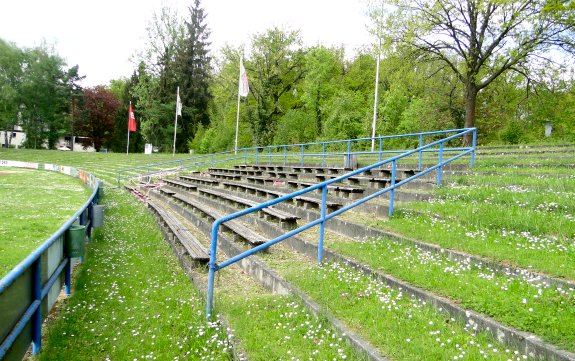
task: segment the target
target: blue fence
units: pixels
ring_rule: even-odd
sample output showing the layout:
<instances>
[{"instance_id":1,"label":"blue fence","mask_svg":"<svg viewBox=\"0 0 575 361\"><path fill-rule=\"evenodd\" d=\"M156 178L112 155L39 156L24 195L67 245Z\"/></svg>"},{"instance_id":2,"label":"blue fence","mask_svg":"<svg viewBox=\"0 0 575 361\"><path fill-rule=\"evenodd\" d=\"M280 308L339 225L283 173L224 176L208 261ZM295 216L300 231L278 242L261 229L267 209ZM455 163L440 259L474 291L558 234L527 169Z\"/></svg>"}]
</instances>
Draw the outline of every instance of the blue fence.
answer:
<instances>
[{"instance_id":1,"label":"blue fence","mask_svg":"<svg viewBox=\"0 0 575 361\"><path fill-rule=\"evenodd\" d=\"M223 152L206 155L201 155L179 160L170 161L125 169L119 171L117 176L118 186L122 181L145 176L152 176L205 166L213 166L219 163L237 162L252 163L256 165L276 163L285 165L290 164L315 164L323 166L344 164L347 168L352 168L353 160L366 164L371 164L395 154L402 154L416 147L422 148L413 157L417 157L418 169L421 170L424 154L431 151L423 146L431 143L450 134L458 134L469 129L453 129L441 131L384 136L373 138L360 138L356 139L261 147L243 148L236 152L232 151ZM457 152L468 149L470 147L448 147L446 143L442 152ZM372 139L378 148L371 151ZM472 147L475 147L475 131L473 135ZM406 143L413 145L407 149L402 147ZM473 152L471 163L473 164Z\"/></svg>"},{"instance_id":2,"label":"blue fence","mask_svg":"<svg viewBox=\"0 0 575 361\"><path fill-rule=\"evenodd\" d=\"M415 135L403 135L398 137L418 136L420 146L412 150L404 151L400 154L359 169L338 177L309 187L284 196L218 219L213 223L211 236L207 302L206 307L207 318L212 315L215 272L310 228L319 225L320 229L318 245L318 262L322 263L323 255L324 225L326 221L385 193L390 193L389 216L393 214L395 189L415 179L433 171L437 171L437 185L441 184L442 167L447 164L466 155L470 155L470 165L473 166L476 146L476 128L471 128L454 131L423 133ZM277 204L319 189L321 189L322 198L320 216L319 218L285 234L233 257L218 264L217 259L218 234L220 226L226 222ZM391 185L368 196L331 213L326 214L326 205L328 186L373 169L391 165ZM398 181L396 175L398 161L414 156L418 157L418 168L419 172L412 176ZM423 146L422 138L424 134L444 135L453 132L457 133ZM473 139L470 147L448 148L447 144L455 140L461 141L469 136ZM437 155L437 163L423 170L422 157L424 153ZM341 141L349 147L343 154L347 156L354 154L351 150L352 141ZM322 151L319 156L324 159L332 155ZM302 163L305 156L302 149L301 157ZM455 155L446 155L446 152L455 152ZM360 153L373 155L373 151ZM381 149L378 153L378 157L383 156ZM366 138L361 140L371 140L371 138ZM325 143L315 143L321 145Z\"/></svg>"},{"instance_id":3,"label":"blue fence","mask_svg":"<svg viewBox=\"0 0 575 361\"><path fill-rule=\"evenodd\" d=\"M71 264L72 260L65 248L65 236L68 230L76 223L85 226L86 234L89 240L93 225L94 207L97 203L100 183L93 175L74 168L49 164L45 164L0 160L0 166L11 167L21 167L59 172L79 178L94 190L86 202L64 225L5 276L0 281L0 360L21 360L32 342L32 353L36 356L40 351L42 322L50 310L64 286L66 294L70 294Z\"/></svg>"}]
</instances>

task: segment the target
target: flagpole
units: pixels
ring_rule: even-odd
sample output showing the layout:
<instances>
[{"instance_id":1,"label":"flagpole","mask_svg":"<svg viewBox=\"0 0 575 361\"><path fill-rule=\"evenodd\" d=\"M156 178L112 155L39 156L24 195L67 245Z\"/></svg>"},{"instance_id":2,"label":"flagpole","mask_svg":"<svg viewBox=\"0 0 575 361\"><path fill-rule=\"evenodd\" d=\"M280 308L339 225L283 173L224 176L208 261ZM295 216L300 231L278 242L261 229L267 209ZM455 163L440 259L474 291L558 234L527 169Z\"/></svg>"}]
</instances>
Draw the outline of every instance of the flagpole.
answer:
<instances>
[{"instance_id":1,"label":"flagpole","mask_svg":"<svg viewBox=\"0 0 575 361\"><path fill-rule=\"evenodd\" d=\"M126 154L129 154L129 150L130 136L130 116L129 114L127 128L128 129L127 142L127 149ZM131 107L131 100L130 102L130 106L129 110Z\"/></svg>"},{"instance_id":2,"label":"flagpole","mask_svg":"<svg viewBox=\"0 0 575 361\"><path fill-rule=\"evenodd\" d=\"M376 129L377 111L378 97L378 88L380 67L381 47L382 43L381 36L381 22L378 26L378 34L379 46L377 50L378 54L377 55L376 76L375 81L375 88L374 105L373 114L372 131L371 152L374 152L375 141ZM383 17L384 4L382 0L381 9L381 15L383 19Z\"/></svg>"},{"instance_id":3,"label":"flagpole","mask_svg":"<svg viewBox=\"0 0 575 361\"><path fill-rule=\"evenodd\" d=\"M173 156L175 156L176 139L177 125L178 108L179 92L179 85L177 88L177 95L175 121L174 129L173 146Z\"/></svg>"},{"instance_id":4,"label":"flagpole","mask_svg":"<svg viewBox=\"0 0 575 361\"><path fill-rule=\"evenodd\" d=\"M234 154L237 154L238 140L239 122L240 103L240 92L238 88L237 107L236 123L235 142L235 149Z\"/></svg>"}]
</instances>

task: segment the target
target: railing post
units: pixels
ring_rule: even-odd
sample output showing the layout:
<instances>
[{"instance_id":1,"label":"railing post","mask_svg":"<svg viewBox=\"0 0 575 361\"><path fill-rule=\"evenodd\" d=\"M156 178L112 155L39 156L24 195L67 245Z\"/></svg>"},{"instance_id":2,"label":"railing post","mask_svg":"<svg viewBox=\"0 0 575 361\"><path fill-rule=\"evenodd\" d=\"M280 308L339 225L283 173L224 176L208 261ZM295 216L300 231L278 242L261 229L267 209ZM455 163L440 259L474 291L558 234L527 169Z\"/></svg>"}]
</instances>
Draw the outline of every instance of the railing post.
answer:
<instances>
[{"instance_id":1,"label":"railing post","mask_svg":"<svg viewBox=\"0 0 575 361\"><path fill-rule=\"evenodd\" d=\"M211 165L214 166L215 164L215 156L216 155L212 154L211 159Z\"/></svg>"},{"instance_id":2,"label":"railing post","mask_svg":"<svg viewBox=\"0 0 575 361\"><path fill-rule=\"evenodd\" d=\"M396 160L393 160L392 163L391 186L389 204L388 217L391 218L393 213L394 207L394 196L395 192L396 174Z\"/></svg>"},{"instance_id":3,"label":"railing post","mask_svg":"<svg viewBox=\"0 0 575 361\"><path fill-rule=\"evenodd\" d=\"M287 162L287 147L285 144L283 147L283 165L286 166Z\"/></svg>"},{"instance_id":4,"label":"railing post","mask_svg":"<svg viewBox=\"0 0 575 361\"><path fill-rule=\"evenodd\" d=\"M444 146L444 142L442 142L441 144L440 142L439 155L439 160L438 165L439 163L437 178L437 186L440 186L441 184L442 166L443 150Z\"/></svg>"},{"instance_id":5,"label":"railing post","mask_svg":"<svg viewBox=\"0 0 575 361\"><path fill-rule=\"evenodd\" d=\"M326 204L327 198L327 190L328 190L327 186L322 186L322 194L321 215L321 219L319 235L318 248L318 264L321 265L323 258L323 245L325 229Z\"/></svg>"},{"instance_id":6,"label":"railing post","mask_svg":"<svg viewBox=\"0 0 575 361\"><path fill-rule=\"evenodd\" d=\"M418 171L421 171L422 167L422 150L419 151L418 167ZM423 147L423 134L420 134L419 139L419 146L420 148Z\"/></svg>"},{"instance_id":7,"label":"railing post","mask_svg":"<svg viewBox=\"0 0 575 361\"><path fill-rule=\"evenodd\" d=\"M255 164L256 166L259 165L258 158L259 149L257 146L255 149Z\"/></svg>"},{"instance_id":8,"label":"railing post","mask_svg":"<svg viewBox=\"0 0 575 361\"><path fill-rule=\"evenodd\" d=\"M383 139L381 136L379 139L379 156L378 160L381 161L382 159L383 143Z\"/></svg>"},{"instance_id":9,"label":"railing post","mask_svg":"<svg viewBox=\"0 0 575 361\"><path fill-rule=\"evenodd\" d=\"M322 143L322 167L325 167L325 163L326 147L326 143L324 143L326 142Z\"/></svg>"},{"instance_id":10,"label":"railing post","mask_svg":"<svg viewBox=\"0 0 575 361\"><path fill-rule=\"evenodd\" d=\"M244 148L244 164L247 164L247 148Z\"/></svg>"},{"instance_id":11,"label":"railing post","mask_svg":"<svg viewBox=\"0 0 575 361\"><path fill-rule=\"evenodd\" d=\"M305 149L304 151L304 146L302 143L301 148L301 166L304 166L304 160L305 154L304 156Z\"/></svg>"},{"instance_id":12,"label":"railing post","mask_svg":"<svg viewBox=\"0 0 575 361\"><path fill-rule=\"evenodd\" d=\"M39 354L41 348L41 344L42 314L41 296L42 284L41 274L42 274L41 260L42 256L40 255L36 261L32 265L33 291L33 297L34 301L38 302L39 304L32 317L32 340L33 344L32 351L33 355Z\"/></svg>"},{"instance_id":13,"label":"railing post","mask_svg":"<svg viewBox=\"0 0 575 361\"><path fill-rule=\"evenodd\" d=\"M71 266L72 258L68 257L67 260L65 267L65 293L68 297L71 293Z\"/></svg>"},{"instance_id":14,"label":"railing post","mask_svg":"<svg viewBox=\"0 0 575 361\"><path fill-rule=\"evenodd\" d=\"M273 147L269 146L268 147L268 165L271 165L271 148Z\"/></svg>"},{"instance_id":15,"label":"railing post","mask_svg":"<svg viewBox=\"0 0 575 361\"><path fill-rule=\"evenodd\" d=\"M346 165L349 166L351 166L351 140L348 141L347 159Z\"/></svg>"},{"instance_id":16,"label":"railing post","mask_svg":"<svg viewBox=\"0 0 575 361\"><path fill-rule=\"evenodd\" d=\"M217 250L217 241L218 225L214 223L212 230L211 242L210 247L210 259L208 265L209 270L208 281L207 299L206 306L206 317L210 320L213 308L213 301L214 285L215 273L217 270L216 260L217 260L216 254Z\"/></svg>"},{"instance_id":17,"label":"railing post","mask_svg":"<svg viewBox=\"0 0 575 361\"><path fill-rule=\"evenodd\" d=\"M475 158L476 145L477 137L477 131L476 127L473 131L472 136L472 150L470 164L470 168L472 168L474 166Z\"/></svg>"}]
</instances>

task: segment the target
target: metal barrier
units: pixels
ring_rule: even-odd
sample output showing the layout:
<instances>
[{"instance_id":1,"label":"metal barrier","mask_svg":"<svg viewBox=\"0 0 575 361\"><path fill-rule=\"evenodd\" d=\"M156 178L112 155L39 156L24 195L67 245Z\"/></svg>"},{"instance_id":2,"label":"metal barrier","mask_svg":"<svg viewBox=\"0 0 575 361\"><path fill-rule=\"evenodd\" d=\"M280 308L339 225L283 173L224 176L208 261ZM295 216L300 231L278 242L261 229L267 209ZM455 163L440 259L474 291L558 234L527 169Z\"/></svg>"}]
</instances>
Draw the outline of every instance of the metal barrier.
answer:
<instances>
[{"instance_id":1,"label":"metal barrier","mask_svg":"<svg viewBox=\"0 0 575 361\"><path fill-rule=\"evenodd\" d=\"M0 160L0 166L26 168L53 171L80 178L83 183L93 188L92 194L83 206L56 232L0 280L0 360L22 360L31 342L33 355L39 354L41 347L41 334L42 322L54 304L64 285L66 294L70 295L71 271L71 260L70 253L65 250L65 234L78 220L80 225L85 226L87 236L90 240L93 223L93 207L97 204L100 182L91 174L75 168L55 165L13 161Z\"/></svg>"},{"instance_id":2,"label":"metal barrier","mask_svg":"<svg viewBox=\"0 0 575 361\"><path fill-rule=\"evenodd\" d=\"M389 217L393 213L395 189L407 183L437 169L437 185L441 184L442 167L447 164L466 155L471 154L470 166L473 166L476 146L476 128L461 129L456 134L403 153L398 155L340 176L292 193L226 216L218 219L213 223L211 236L207 302L206 307L207 318L211 317L213 302L215 272L297 234L317 225L320 226L318 246L318 263L322 263L323 255L324 226L326 221L385 193L390 192ZM321 189L322 196L320 218L258 246L217 264L217 241L219 226L226 222L276 204L313 191ZM384 166L391 163L391 185L340 209L326 215L326 202L328 190L328 186L372 169ZM412 155L417 155L419 172L414 175L397 182L396 172L398 160L403 159ZM453 148L446 148L445 144L450 141L472 135L472 143L471 147ZM423 170L421 159L424 152L438 154L438 163ZM456 155L444 160L445 151L458 151ZM346 154L351 154L351 141L343 141L348 143L348 150ZM435 132L432 134L445 134L445 132ZM302 161L304 156L302 150Z\"/></svg>"},{"instance_id":3,"label":"metal barrier","mask_svg":"<svg viewBox=\"0 0 575 361\"><path fill-rule=\"evenodd\" d=\"M330 162L337 165L343 160L346 168L350 168L352 157L364 157L366 164L371 164L377 161L382 161L385 155L402 154L410 149L391 149L391 145L384 149L384 144L396 142L403 140L411 141L421 148L425 145L426 138L431 138L448 134L456 134L469 129L454 129L449 130L385 136L366 138L285 145L253 147L238 149L237 154L233 151L229 151L205 155L201 155L179 160L170 161L125 169L118 171L117 181L119 186L123 180L148 176L153 176L168 172L176 172L182 170L221 163L242 161L245 165L251 162L257 165L265 163L271 164L272 159L278 159L280 164L296 163L302 165L311 161L316 161L318 165L325 166ZM423 155L427 151L423 149L417 153L418 161L418 170L421 170ZM468 148L463 147L445 148L443 152L457 152ZM378 149L370 152L372 139L378 143ZM470 164L474 164L474 152ZM474 132L473 145L475 145L475 134Z\"/></svg>"}]
</instances>

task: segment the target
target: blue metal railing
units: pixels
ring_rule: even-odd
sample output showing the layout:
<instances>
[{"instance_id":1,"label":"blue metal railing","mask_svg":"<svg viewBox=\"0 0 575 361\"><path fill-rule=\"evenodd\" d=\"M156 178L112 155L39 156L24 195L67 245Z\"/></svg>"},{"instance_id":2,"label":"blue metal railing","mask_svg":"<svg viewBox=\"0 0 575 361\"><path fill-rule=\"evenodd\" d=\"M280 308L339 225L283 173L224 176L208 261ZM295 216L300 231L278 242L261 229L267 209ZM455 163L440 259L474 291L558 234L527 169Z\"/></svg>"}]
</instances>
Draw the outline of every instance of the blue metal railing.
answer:
<instances>
[{"instance_id":1,"label":"blue metal railing","mask_svg":"<svg viewBox=\"0 0 575 361\"><path fill-rule=\"evenodd\" d=\"M394 149L384 150L384 141L389 142L395 139L415 138L421 149L424 144L425 137L441 136L452 133L457 134L468 129L453 129L449 130L374 137L379 143L379 149L373 152L369 151L372 138L364 138L285 145L262 146L238 149L237 152L229 151L205 155L201 155L183 159L152 164L125 169L118 171L117 181L119 186L123 180L145 176L153 176L167 171L182 170L220 163L231 162L241 160L245 164L251 161L258 165L264 162L271 164L272 159L279 159L284 166L288 164L288 160L301 165L305 164L306 159L316 159L322 166L326 166L328 161L340 162L342 156L346 158L345 164L350 164L352 156L360 156L373 157L369 164L376 160L382 161L384 155L405 153L410 149ZM424 149L418 153L418 170L421 170L423 153L428 152ZM460 151L468 148L459 148L444 148L444 152ZM473 166L474 153L471 161Z\"/></svg>"},{"instance_id":2,"label":"blue metal railing","mask_svg":"<svg viewBox=\"0 0 575 361\"><path fill-rule=\"evenodd\" d=\"M32 342L32 352L35 356L40 352L42 320L46 315L42 315L43 303L48 303L47 296L64 272L64 282L66 295L70 295L71 269L71 258L65 254L63 238L66 231L78 220L80 224L86 227L88 239L91 237L92 221L93 213L92 208L97 202L100 183L93 175L74 168L40 164L34 163L26 163L21 166L28 168L51 170L77 176L86 184L93 188L93 192L81 208L49 238L0 280L0 304L7 308L11 303L16 304L24 310L20 315L13 310L14 315L8 315L8 312L0 318L7 322L0 326L0 361L8 352L16 359L22 359L30 342ZM32 330L31 340L26 340L25 348L16 350L10 349L28 325ZM5 161L0 161L0 165L13 167L25 162ZM50 266L54 254L60 254L57 266ZM27 293L21 289L32 290L30 299L26 297ZM21 296L18 302L14 302L14 297ZM61 245L55 245L57 241L61 241ZM48 270L44 276L42 270ZM8 322L4 318L12 318ZM58 247L55 251L53 247Z\"/></svg>"},{"instance_id":3,"label":"blue metal railing","mask_svg":"<svg viewBox=\"0 0 575 361\"><path fill-rule=\"evenodd\" d=\"M215 272L297 234L317 225L320 226L318 246L318 262L321 263L323 258L323 251L324 229L326 221L385 193L390 192L389 209L389 216L393 215L395 189L407 183L437 169L437 185L441 184L442 167L447 164L466 155L471 154L470 165L473 166L476 146L476 128L461 129L456 134L403 153L332 179L246 209L220 218L213 223L211 236L207 302L206 307L207 318L212 315ZM267 242L217 264L217 240L219 227L226 222L260 210L273 205L321 188L322 196L320 218L310 222L298 228L288 232ZM384 166L391 163L391 185L326 215L326 205L328 186L372 169ZM398 160L414 155L418 154L419 173L397 182L396 176ZM421 159L423 152L436 152L438 156L438 163L422 171ZM445 147L446 143L455 139L462 138L472 135L472 146L450 149ZM458 150L458 154L444 160L444 152ZM351 154L350 147L348 142L348 154ZM434 134L446 134L441 132L434 132ZM433 150L436 146L439 150ZM420 140L420 145L424 141Z\"/></svg>"}]
</instances>

